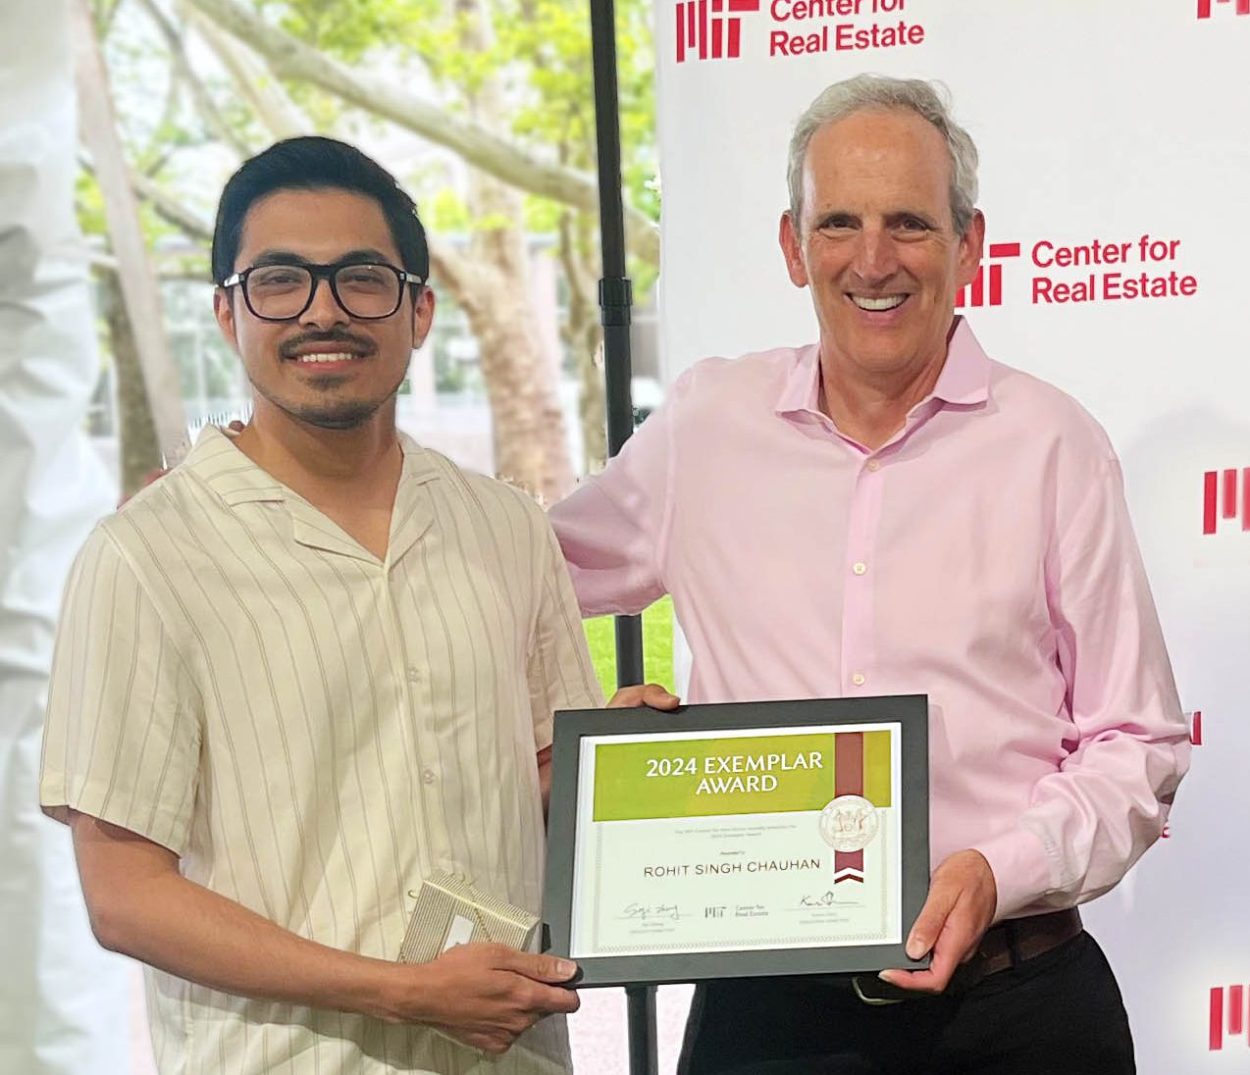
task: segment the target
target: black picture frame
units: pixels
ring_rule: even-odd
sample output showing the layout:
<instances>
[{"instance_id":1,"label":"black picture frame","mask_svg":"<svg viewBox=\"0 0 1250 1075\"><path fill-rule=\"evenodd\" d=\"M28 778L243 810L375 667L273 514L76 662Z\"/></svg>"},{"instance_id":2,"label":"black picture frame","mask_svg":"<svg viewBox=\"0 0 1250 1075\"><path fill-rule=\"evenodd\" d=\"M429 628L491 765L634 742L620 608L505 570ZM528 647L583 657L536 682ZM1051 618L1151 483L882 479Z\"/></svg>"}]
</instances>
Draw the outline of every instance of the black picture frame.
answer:
<instances>
[{"instance_id":1,"label":"black picture frame","mask_svg":"<svg viewBox=\"0 0 1250 1075\"><path fill-rule=\"evenodd\" d=\"M667 713L649 709L569 710L555 714L544 904L544 949L566 957L570 950L573 914L574 866L576 860L580 741L584 737L696 731L725 731L894 722L900 729L902 934L904 938L922 908L929 886L928 701L926 694L876 697L688 705ZM663 984L740 977L871 973L886 968L917 969L928 966L928 959L910 960L901 943L762 950L608 956L579 958L578 987Z\"/></svg>"}]
</instances>

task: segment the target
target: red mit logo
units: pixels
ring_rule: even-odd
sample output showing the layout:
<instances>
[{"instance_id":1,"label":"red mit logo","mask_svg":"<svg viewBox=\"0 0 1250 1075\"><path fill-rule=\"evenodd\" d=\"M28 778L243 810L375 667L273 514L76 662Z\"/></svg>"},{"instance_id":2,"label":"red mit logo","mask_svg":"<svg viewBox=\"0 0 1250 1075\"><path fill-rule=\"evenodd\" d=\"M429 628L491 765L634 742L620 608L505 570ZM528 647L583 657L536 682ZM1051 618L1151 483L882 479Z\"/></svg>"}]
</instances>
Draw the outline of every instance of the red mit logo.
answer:
<instances>
[{"instance_id":1,"label":"red mit logo","mask_svg":"<svg viewBox=\"0 0 1250 1075\"><path fill-rule=\"evenodd\" d=\"M760 0L683 0L676 5L676 60L681 63L696 52L698 59L738 58L740 54L740 14L759 11Z\"/></svg>"},{"instance_id":2,"label":"red mit logo","mask_svg":"<svg viewBox=\"0 0 1250 1075\"><path fill-rule=\"evenodd\" d=\"M1206 19L1212 17L1213 0L1197 0L1197 18ZM1250 0L1235 0L1235 12L1239 15L1250 15ZM1214 0L1215 4L1232 5L1234 0Z\"/></svg>"},{"instance_id":3,"label":"red mit logo","mask_svg":"<svg viewBox=\"0 0 1250 1075\"><path fill-rule=\"evenodd\" d=\"M1210 989L1209 1004L1209 1051L1218 1051L1224 1048L1225 1028L1230 1036L1240 1035L1245 1032L1250 1012L1250 990L1240 985L1234 985L1227 987L1215 987ZM1250 1045L1250 1034L1246 1042ZM1227 1003L1224 1002L1227 991Z\"/></svg>"},{"instance_id":4,"label":"red mit logo","mask_svg":"<svg viewBox=\"0 0 1250 1075\"><path fill-rule=\"evenodd\" d=\"M1226 520L1238 518L1239 488L1241 505L1241 530L1250 530L1250 468L1244 468L1239 472L1235 469L1226 469L1221 472L1208 470L1204 475L1203 533L1207 535L1216 533L1219 518Z\"/></svg>"},{"instance_id":5,"label":"red mit logo","mask_svg":"<svg viewBox=\"0 0 1250 1075\"><path fill-rule=\"evenodd\" d=\"M955 308L990 306L997 306L1002 304L1002 266L992 260L1019 257L1022 249L1019 243L998 243L988 245L988 256L991 261L989 266L988 299L985 285L986 267L984 263L978 266L977 272L969 288L961 288L957 293L955 300Z\"/></svg>"}]
</instances>

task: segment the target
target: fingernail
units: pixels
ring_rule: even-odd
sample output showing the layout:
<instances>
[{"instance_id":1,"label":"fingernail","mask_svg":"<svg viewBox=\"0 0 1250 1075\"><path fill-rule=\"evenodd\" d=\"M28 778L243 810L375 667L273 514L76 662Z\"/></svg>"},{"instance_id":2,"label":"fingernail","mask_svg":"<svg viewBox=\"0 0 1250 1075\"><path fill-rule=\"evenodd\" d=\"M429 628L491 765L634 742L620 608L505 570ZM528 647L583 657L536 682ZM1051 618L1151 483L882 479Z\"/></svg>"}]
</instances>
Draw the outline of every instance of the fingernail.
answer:
<instances>
[{"instance_id":1,"label":"fingernail","mask_svg":"<svg viewBox=\"0 0 1250 1075\"><path fill-rule=\"evenodd\" d=\"M565 977L571 977L577 972L577 964L571 961L560 958L557 962L557 972Z\"/></svg>"},{"instance_id":2,"label":"fingernail","mask_svg":"<svg viewBox=\"0 0 1250 1075\"><path fill-rule=\"evenodd\" d=\"M878 974L879 979L889 984L895 984L892 979L892 975L890 971L883 971Z\"/></svg>"},{"instance_id":3,"label":"fingernail","mask_svg":"<svg viewBox=\"0 0 1250 1075\"><path fill-rule=\"evenodd\" d=\"M921 958L927 950L927 946L917 938L913 937L908 939L905 950L910 959L917 960Z\"/></svg>"}]
</instances>

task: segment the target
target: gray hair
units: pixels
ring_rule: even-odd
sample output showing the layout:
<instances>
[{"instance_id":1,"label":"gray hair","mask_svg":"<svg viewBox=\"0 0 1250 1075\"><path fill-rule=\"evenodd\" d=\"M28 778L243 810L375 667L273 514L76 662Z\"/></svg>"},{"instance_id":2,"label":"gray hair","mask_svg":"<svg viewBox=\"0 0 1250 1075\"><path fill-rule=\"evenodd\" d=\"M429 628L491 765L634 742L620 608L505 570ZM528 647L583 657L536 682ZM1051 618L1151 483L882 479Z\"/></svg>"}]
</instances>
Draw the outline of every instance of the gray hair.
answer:
<instances>
[{"instance_id":1,"label":"gray hair","mask_svg":"<svg viewBox=\"0 0 1250 1075\"><path fill-rule=\"evenodd\" d=\"M932 124L945 139L951 162L950 206L957 235L965 235L972 221L978 192L977 170L978 152L969 134L953 120L950 110L950 94L944 85L915 79L899 79L876 75L862 74L830 85L816 97L797 122L790 142L787 175L791 212L797 230L801 222L803 166L811 139L819 129L859 111L873 109L910 109Z\"/></svg>"}]
</instances>

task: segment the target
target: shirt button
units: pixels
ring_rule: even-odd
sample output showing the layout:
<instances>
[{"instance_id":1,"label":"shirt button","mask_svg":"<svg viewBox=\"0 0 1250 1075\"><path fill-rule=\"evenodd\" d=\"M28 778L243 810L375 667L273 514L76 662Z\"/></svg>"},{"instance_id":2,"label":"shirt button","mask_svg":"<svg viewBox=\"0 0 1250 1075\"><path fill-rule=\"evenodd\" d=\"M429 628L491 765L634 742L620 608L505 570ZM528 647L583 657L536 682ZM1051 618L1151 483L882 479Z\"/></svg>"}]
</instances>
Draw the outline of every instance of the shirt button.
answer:
<instances>
[{"instance_id":1,"label":"shirt button","mask_svg":"<svg viewBox=\"0 0 1250 1075\"><path fill-rule=\"evenodd\" d=\"M421 670L413 666L406 669L406 677L409 683L419 683L422 678Z\"/></svg>"},{"instance_id":2,"label":"shirt button","mask_svg":"<svg viewBox=\"0 0 1250 1075\"><path fill-rule=\"evenodd\" d=\"M863 561L854 563L852 570L855 575L861 576L867 572L867 566Z\"/></svg>"},{"instance_id":3,"label":"shirt button","mask_svg":"<svg viewBox=\"0 0 1250 1075\"><path fill-rule=\"evenodd\" d=\"M866 677L861 673L856 673L852 675L851 680L852 684L857 687L865 685Z\"/></svg>"},{"instance_id":4,"label":"shirt button","mask_svg":"<svg viewBox=\"0 0 1250 1075\"><path fill-rule=\"evenodd\" d=\"M425 784L429 785L434 783L436 779L436 774L432 769L426 768L422 770L422 780Z\"/></svg>"},{"instance_id":5,"label":"shirt button","mask_svg":"<svg viewBox=\"0 0 1250 1075\"><path fill-rule=\"evenodd\" d=\"M881 465L879 461L873 458L866 463L866 469L871 472L875 472L879 470Z\"/></svg>"}]
</instances>

